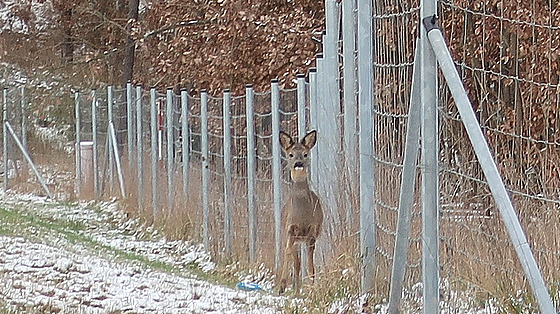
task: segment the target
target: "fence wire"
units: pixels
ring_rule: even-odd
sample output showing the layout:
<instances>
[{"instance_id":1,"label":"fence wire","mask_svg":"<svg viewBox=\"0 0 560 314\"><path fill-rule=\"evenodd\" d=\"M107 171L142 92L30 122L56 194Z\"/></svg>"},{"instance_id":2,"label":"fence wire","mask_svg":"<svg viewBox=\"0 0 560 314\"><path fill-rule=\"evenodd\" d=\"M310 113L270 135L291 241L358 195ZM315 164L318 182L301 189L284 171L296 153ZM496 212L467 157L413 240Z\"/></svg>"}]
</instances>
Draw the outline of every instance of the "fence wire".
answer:
<instances>
[{"instance_id":1,"label":"fence wire","mask_svg":"<svg viewBox=\"0 0 560 314\"><path fill-rule=\"evenodd\" d=\"M559 112L557 50L560 43L560 16L555 3L542 1L527 1L522 3L473 1L440 1L441 22L455 60L482 128L511 197L544 278L549 283L557 282L559 265L557 240L559 235L558 220L559 173L558 168L558 116ZM442 164L442 255L441 266L450 287L464 286L473 293L503 298L505 304L526 311L536 311L536 305L530 299L530 290L489 190L448 91L443 86L440 91L440 101Z\"/></svg>"},{"instance_id":2,"label":"fence wire","mask_svg":"<svg viewBox=\"0 0 560 314\"><path fill-rule=\"evenodd\" d=\"M183 117L183 103L179 93L172 93L170 112L167 106L168 94L136 87L131 101L127 102L125 89L113 89L113 112L110 118L108 89L78 94L81 141L96 140L100 192L105 198L119 193L114 176L107 131L111 117L116 124L119 151L127 157L126 140L132 140L132 159L125 163L127 197L138 202L131 208L148 221L159 218L167 225L181 225L177 234L203 241L208 226L208 249L217 256L227 256L229 240L234 259L249 260L251 220L248 202L252 191L255 198L255 257L271 269L275 265L274 177L272 92L253 93L253 114L246 112L247 96L231 96L229 108L230 137L224 136L224 97L187 95L187 116ZM521 3L505 1L443 1L439 2L440 22L484 133L488 141L545 280L552 290L560 277L559 227L560 187L559 78L560 13L554 3L534 0ZM521 267L448 89L440 78L439 100L440 170L440 256L442 309L457 311L486 307L490 301L505 310L537 311ZM419 16L419 0L410 0L395 4L376 0L374 8L374 161L375 181L376 295L388 296L393 261L397 258L407 258L403 299L408 311L421 309L421 226L420 167L407 177L418 181L414 197L408 256L394 256L396 230L414 58ZM347 164L348 154L358 155L326 140L331 136L344 136L339 126L347 122L345 108L336 108L336 124L326 128L312 106L316 100L327 100L320 89L311 94L327 77L319 72L317 86L305 83L305 125L308 130L318 128L326 148L314 147L312 159L325 158L324 150L333 149L342 180L338 181L336 205L329 204L316 259L327 269L329 262L346 254L358 256L358 191L348 169L358 169L357 164ZM298 133L298 90L280 90L280 129L294 136ZM22 125L20 89L10 88L7 92L7 104L14 107L8 118L15 125ZM255 191L248 190L249 156L255 154ZM255 152L248 151L247 122L254 127ZM283 170L281 182L282 199L286 200L290 174ZM332 182L313 176L313 186L328 185ZM132 103L131 116L127 116L126 105ZM318 173L328 173L321 162ZM126 123L131 123L133 132L127 132ZM207 112L201 109L207 99ZM38 116L38 124L47 119ZM182 128L184 118L189 129ZM228 170L232 178L227 185Z\"/></svg>"}]
</instances>

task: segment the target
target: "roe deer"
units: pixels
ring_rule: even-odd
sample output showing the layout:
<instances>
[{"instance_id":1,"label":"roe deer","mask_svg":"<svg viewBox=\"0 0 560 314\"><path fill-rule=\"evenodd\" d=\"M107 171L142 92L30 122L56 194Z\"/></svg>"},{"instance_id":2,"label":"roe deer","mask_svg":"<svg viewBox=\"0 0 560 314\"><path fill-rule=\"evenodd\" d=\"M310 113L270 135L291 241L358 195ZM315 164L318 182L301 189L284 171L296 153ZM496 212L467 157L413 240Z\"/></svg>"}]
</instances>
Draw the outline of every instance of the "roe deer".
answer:
<instances>
[{"instance_id":1,"label":"roe deer","mask_svg":"<svg viewBox=\"0 0 560 314\"><path fill-rule=\"evenodd\" d=\"M315 271L314 266L314 253L316 241L321 231L323 219L323 214L319 199L315 193L310 190L307 179L309 162L309 152L316 142L316 131L311 131L299 142L295 142L288 133L280 132L280 143L288 162L292 183L288 199L283 208L282 215L284 233L283 237L286 242L283 267L279 285L279 294L284 292L288 282L290 262L293 262L294 285L295 293L299 292L301 281L301 263L298 243L305 243L307 248L307 268L310 278L314 280Z\"/></svg>"}]
</instances>

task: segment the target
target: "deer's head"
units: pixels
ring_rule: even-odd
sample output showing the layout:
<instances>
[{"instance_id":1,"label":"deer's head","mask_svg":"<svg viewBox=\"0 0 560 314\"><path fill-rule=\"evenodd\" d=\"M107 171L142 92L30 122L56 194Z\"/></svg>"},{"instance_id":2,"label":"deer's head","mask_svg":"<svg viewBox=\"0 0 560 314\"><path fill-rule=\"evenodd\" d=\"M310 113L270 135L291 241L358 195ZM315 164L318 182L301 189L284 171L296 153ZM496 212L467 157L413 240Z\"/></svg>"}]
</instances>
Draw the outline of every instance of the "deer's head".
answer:
<instances>
[{"instance_id":1,"label":"deer's head","mask_svg":"<svg viewBox=\"0 0 560 314\"><path fill-rule=\"evenodd\" d=\"M284 132L280 131L280 143L283 150L288 161L288 168L290 171L291 177L294 182L303 181L307 180L307 171L309 164L309 153L311 149L316 143L316 131L314 130L308 133L298 142L293 140L291 136Z\"/></svg>"}]
</instances>

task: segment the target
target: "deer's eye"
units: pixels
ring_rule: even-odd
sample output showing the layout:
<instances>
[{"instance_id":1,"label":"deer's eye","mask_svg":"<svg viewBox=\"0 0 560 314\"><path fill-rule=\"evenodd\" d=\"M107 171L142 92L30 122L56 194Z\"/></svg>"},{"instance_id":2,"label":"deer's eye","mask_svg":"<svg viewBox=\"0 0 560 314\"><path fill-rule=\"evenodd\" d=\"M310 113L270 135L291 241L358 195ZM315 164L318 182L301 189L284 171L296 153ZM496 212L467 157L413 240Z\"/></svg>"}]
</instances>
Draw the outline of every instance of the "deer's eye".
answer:
<instances>
[{"instance_id":1,"label":"deer's eye","mask_svg":"<svg viewBox=\"0 0 560 314\"><path fill-rule=\"evenodd\" d=\"M289 156L291 158L295 157L294 156L293 153L290 153Z\"/></svg>"},{"instance_id":2,"label":"deer's eye","mask_svg":"<svg viewBox=\"0 0 560 314\"><path fill-rule=\"evenodd\" d=\"M304 158L307 158L308 154L306 153L304 153Z\"/></svg>"}]
</instances>

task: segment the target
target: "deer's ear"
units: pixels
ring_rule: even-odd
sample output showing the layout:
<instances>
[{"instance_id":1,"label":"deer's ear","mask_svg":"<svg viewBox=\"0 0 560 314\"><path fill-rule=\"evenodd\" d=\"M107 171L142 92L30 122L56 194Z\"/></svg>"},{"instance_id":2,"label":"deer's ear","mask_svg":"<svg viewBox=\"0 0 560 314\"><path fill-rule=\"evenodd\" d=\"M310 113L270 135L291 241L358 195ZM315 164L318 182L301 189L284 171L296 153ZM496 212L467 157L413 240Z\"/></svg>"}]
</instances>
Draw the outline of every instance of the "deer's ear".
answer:
<instances>
[{"instance_id":1,"label":"deer's ear","mask_svg":"<svg viewBox=\"0 0 560 314\"><path fill-rule=\"evenodd\" d=\"M290 135L282 131L280 131L280 141L281 147L285 150L286 150L293 145L294 145L294 142Z\"/></svg>"},{"instance_id":2,"label":"deer's ear","mask_svg":"<svg viewBox=\"0 0 560 314\"><path fill-rule=\"evenodd\" d=\"M316 143L316 130L313 130L306 134L304 138L301 141L301 143L309 149L311 149Z\"/></svg>"}]
</instances>

